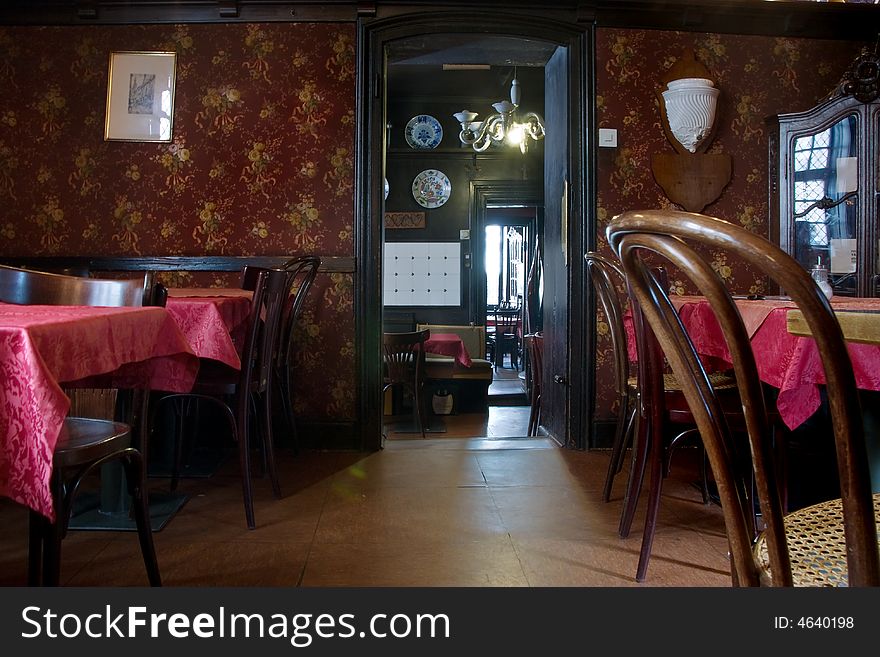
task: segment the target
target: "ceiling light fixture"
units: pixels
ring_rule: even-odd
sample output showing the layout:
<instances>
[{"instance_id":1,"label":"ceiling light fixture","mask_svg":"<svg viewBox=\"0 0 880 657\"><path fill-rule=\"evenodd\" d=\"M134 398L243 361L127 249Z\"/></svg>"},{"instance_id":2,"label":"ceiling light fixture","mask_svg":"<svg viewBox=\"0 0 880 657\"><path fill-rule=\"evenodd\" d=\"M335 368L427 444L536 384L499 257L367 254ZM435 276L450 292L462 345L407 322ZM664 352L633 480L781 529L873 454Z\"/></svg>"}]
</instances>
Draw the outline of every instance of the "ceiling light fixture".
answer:
<instances>
[{"instance_id":1,"label":"ceiling light fixture","mask_svg":"<svg viewBox=\"0 0 880 657\"><path fill-rule=\"evenodd\" d=\"M504 100L491 105L497 111L482 121L477 121L478 113L467 110L463 110L453 115L460 124L462 129L458 137L463 144L472 146L475 151L482 152L494 144L507 143L512 146L518 146L523 154L527 153L530 140L539 141L546 135L543 120L536 112L528 112L521 119L516 113L520 100L520 90L515 69L510 91L510 101Z\"/></svg>"}]
</instances>

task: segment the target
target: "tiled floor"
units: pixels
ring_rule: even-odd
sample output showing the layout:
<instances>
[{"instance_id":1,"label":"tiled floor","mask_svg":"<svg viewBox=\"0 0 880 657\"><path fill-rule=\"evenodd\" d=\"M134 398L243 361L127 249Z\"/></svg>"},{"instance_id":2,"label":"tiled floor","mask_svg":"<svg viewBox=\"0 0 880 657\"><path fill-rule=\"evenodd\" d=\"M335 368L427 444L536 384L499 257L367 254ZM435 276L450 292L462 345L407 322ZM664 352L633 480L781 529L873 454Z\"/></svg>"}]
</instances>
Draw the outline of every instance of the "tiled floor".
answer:
<instances>
[{"instance_id":1,"label":"tiled floor","mask_svg":"<svg viewBox=\"0 0 880 657\"><path fill-rule=\"evenodd\" d=\"M279 454L284 496L273 500L266 479L255 480L257 530L246 530L237 465L233 458L212 478L182 480L181 487L193 497L155 539L165 586L730 586L721 510L703 505L693 484L697 472L687 449L675 455L672 474L665 484L661 515L647 582L640 585L634 579L641 537L639 517L629 539L619 539L616 530L625 475L620 475L612 502L600 501L609 453L566 451L547 438L521 439L529 410L522 407L492 407L489 416L447 416L447 433L427 438L397 436L377 453L308 452ZM68 586L143 586L146 580L134 533L75 531L65 539L61 581ZM27 514L15 504L3 499L0 503L0 586L25 584ZM485 438L463 438L476 428ZM167 486L167 480L150 480L153 487Z\"/></svg>"}]
</instances>

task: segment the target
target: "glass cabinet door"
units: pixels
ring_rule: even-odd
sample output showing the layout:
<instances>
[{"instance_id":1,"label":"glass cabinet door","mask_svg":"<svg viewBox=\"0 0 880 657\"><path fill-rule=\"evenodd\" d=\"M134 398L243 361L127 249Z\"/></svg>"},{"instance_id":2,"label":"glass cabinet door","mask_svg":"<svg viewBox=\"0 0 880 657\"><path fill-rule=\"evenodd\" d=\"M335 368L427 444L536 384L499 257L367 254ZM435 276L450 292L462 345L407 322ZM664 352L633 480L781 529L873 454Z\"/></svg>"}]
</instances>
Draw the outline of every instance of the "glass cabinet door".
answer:
<instances>
[{"instance_id":1,"label":"glass cabinet door","mask_svg":"<svg viewBox=\"0 0 880 657\"><path fill-rule=\"evenodd\" d=\"M791 207L794 230L792 237L793 255L807 270L819 264L829 270L831 283L835 294L852 295L856 293L859 263L859 237L861 233L858 183L859 117L850 114L823 130L795 137L791 150L792 168L790 182Z\"/></svg>"}]
</instances>

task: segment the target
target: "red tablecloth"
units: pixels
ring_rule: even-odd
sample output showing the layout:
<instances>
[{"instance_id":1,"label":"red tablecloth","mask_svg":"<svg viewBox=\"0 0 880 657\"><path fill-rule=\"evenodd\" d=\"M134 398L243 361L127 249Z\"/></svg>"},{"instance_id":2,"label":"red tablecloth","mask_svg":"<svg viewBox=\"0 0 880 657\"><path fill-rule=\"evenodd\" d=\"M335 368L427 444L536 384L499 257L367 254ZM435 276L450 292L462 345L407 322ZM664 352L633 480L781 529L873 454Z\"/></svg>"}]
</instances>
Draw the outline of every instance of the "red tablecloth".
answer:
<instances>
[{"instance_id":1,"label":"red tablecloth","mask_svg":"<svg viewBox=\"0 0 880 657\"><path fill-rule=\"evenodd\" d=\"M785 424L792 429L803 423L818 409L821 402L819 387L825 383L823 367L813 338L791 335L787 329L787 311L795 305L785 300L756 300L738 299L736 302L750 335L759 375L762 381L779 389L777 408ZM729 366L732 362L718 322L708 302L700 297L670 297L676 307L696 350L702 358L719 360ZM880 346L867 344L849 343L848 347L854 370L857 386L862 389L880 391ZM834 309L880 310L880 299L866 298L836 297L831 302ZM634 353L634 339L629 322L627 327L630 353Z\"/></svg>"},{"instance_id":2,"label":"red tablecloth","mask_svg":"<svg viewBox=\"0 0 880 657\"><path fill-rule=\"evenodd\" d=\"M456 334L438 333L432 333L425 343L425 352L454 357L457 363L465 367L469 367L473 364L471 358L460 336Z\"/></svg>"},{"instance_id":3,"label":"red tablecloth","mask_svg":"<svg viewBox=\"0 0 880 657\"><path fill-rule=\"evenodd\" d=\"M53 519L54 515L49 485L54 447L71 402L59 385L132 388L148 388L175 392L191 390L198 368L198 360L169 311L160 307L116 308L72 306L22 306L0 303L0 463L0 493Z\"/></svg>"},{"instance_id":4,"label":"red tablecloth","mask_svg":"<svg viewBox=\"0 0 880 657\"><path fill-rule=\"evenodd\" d=\"M239 354L250 311L252 296L252 291L230 288L169 288L166 307L175 319L193 350L199 357L217 360L237 369L241 366Z\"/></svg>"}]
</instances>

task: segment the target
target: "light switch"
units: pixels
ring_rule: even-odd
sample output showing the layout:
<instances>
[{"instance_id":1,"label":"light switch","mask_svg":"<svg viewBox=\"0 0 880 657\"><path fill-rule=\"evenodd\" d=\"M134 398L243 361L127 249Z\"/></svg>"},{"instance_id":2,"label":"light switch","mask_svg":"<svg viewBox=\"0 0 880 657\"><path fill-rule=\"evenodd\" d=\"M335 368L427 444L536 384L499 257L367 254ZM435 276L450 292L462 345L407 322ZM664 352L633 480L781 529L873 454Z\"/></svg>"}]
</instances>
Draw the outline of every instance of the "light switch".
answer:
<instances>
[{"instance_id":1,"label":"light switch","mask_svg":"<svg viewBox=\"0 0 880 657\"><path fill-rule=\"evenodd\" d=\"M470 231L467 229L463 229L461 230L460 231L460 238L461 240L465 240L469 239L469 235Z\"/></svg>"},{"instance_id":2,"label":"light switch","mask_svg":"<svg viewBox=\"0 0 880 657\"><path fill-rule=\"evenodd\" d=\"M608 128L599 128L599 136L598 143L599 147L617 147L617 130Z\"/></svg>"}]
</instances>

